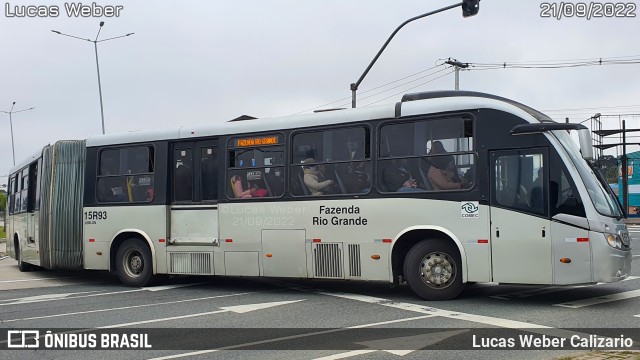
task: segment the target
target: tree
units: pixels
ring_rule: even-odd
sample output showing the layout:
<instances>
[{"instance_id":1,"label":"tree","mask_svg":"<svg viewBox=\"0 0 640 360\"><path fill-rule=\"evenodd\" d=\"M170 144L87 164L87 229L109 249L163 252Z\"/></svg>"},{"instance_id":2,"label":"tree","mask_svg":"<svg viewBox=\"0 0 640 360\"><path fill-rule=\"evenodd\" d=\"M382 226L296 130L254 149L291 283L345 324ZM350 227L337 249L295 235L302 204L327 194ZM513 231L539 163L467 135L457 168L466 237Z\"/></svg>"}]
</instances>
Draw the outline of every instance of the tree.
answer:
<instances>
[{"instance_id":1,"label":"tree","mask_svg":"<svg viewBox=\"0 0 640 360\"><path fill-rule=\"evenodd\" d=\"M7 195L5 191L4 190L0 190L0 212L4 212L6 208L7 199Z\"/></svg>"}]
</instances>

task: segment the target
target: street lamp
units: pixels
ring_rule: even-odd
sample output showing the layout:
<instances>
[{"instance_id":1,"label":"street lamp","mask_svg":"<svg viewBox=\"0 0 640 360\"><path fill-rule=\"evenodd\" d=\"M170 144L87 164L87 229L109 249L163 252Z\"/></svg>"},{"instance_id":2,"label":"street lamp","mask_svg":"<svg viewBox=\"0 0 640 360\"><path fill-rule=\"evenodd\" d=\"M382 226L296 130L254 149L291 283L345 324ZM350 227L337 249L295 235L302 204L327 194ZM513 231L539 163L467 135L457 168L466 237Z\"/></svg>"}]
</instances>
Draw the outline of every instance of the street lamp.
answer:
<instances>
[{"instance_id":1,"label":"street lamp","mask_svg":"<svg viewBox=\"0 0 640 360\"><path fill-rule=\"evenodd\" d=\"M102 133L105 134L104 113L103 108L103 104L100 75L98 58L97 43L116 39L129 36L135 33L130 33L123 35L115 37L99 40L98 39L101 30L104 25L104 20L99 23L100 27L96 36L95 40L86 39L71 35L63 33L59 31L55 30L50 30L57 34L77 39L91 42L94 44L96 63L98 81L99 95L101 112L102 126Z\"/></svg>"},{"instance_id":2,"label":"street lamp","mask_svg":"<svg viewBox=\"0 0 640 360\"><path fill-rule=\"evenodd\" d=\"M17 111L13 111L14 105L15 107L16 102L14 101L10 110L11 111L0 111L0 112L9 114L10 122L11 135L12 145L13 165L15 166L15 153L14 140L12 122L12 114L31 110L35 109L35 107L30 108Z\"/></svg>"},{"instance_id":3,"label":"street lamp","mask_svg":"<svg viewBox=\"0 0 640 360\"><path fill-rule=\"evenodd\" d=\"M360 84L392 39L400 29L410 22L432 15L458 7L461 7L463 12L463 17L468 17L476 15L479 9L479 0L462 0L462 2L452 5L408 19L396 28L386 41L370 63L358 80L354 83L350 84L350 89L352 92L352 108L356 108L356 92Z\"/></svg>"}]
</instances>

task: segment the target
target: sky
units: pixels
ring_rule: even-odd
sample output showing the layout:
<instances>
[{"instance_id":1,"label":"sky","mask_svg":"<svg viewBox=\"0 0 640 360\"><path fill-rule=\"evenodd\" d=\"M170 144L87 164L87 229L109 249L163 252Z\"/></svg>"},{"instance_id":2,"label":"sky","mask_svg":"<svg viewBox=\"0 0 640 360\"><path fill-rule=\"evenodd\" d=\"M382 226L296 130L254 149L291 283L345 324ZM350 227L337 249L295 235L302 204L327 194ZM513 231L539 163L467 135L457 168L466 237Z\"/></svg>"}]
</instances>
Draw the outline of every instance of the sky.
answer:
<instances>
[{"instance_id":1,"label":"sky","mask_svg":"<svg viewBox=\"0 0 640 360\"><path fill-rule=\"evenodd\" d=\"M97 5L121 6L120 17L69 17L64 6L80 3L36 0L4 2L0 18L0 111L9 111L15 100L14 111L35 107L12 115L16 162L20 162L49 143L66 139L83 139L102 132L94 43L55 34L51 30L94 40L102 22L99 40L134 33L134 35L98 43L106 133L190 125L221 123L245 114L257 117L287 116L331 103L328 107L350 107L349 84L356 81L392 31L406 19L455 3L456 0L165 0L143 1L115 0L97 1ZM575 16L558 19L541 17L545 2L536 0L482 0L478 15L465 19L457 8L412 22L399 31L360 86L358 107L398 102L403 93L454 89L454 75L443 66L424 72L450 57L470 64L530 62L605 58L640 59L640 9L635 10L635 17L584 18ZM640 113L640 64L548 69L501 69L460 71L460 89L485 92L509 98L543 111L559 121L580 122L595 114ZM0 112L0 177L13 166L9 115ZM58 7L59 16L17 17L23 5ZM640 116L628 118L627 127L640 128ZM418 75L371 92L366 91L414 74ZM617 128L619 118L609 118L604 128ZM631 10L639 0L625 2ZM439 70L444 70L426 78L416 79ZM630 15L626 9L618 15Z\"/></svg>"}]
</instances>

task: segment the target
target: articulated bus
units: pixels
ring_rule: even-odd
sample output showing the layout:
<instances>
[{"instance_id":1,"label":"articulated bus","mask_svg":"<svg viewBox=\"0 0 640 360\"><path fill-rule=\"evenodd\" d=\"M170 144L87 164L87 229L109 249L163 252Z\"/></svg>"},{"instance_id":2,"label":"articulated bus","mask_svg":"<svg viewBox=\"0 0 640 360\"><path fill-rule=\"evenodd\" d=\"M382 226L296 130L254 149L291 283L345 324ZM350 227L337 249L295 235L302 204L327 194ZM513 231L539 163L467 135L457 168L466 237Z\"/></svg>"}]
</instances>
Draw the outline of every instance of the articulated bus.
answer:
<instances>
[{"instance_id":1,"label":"articulated bus","mask_svg":"<svg viewBox=\"0 0 640 360\"><path fill-rule=\"evenodd\" d=\"M249 118L205 126L93 136L81 141L61 141L49 145L10 171L7 229L8 248L20 268L113 270L127 286L146 286L157 274L174 274L386 281L393 285L405 282L418 296L431 301L457 297L467 283L482 282L553 285L588 284L620 281L629 276L632 256L623 210L610 188L589 162L593 152L588 128L578 124L556 123L540 112L512 100L476 92L442 91L408 94L395 104L268 119ZM578 132L579 144L572 139L571 131Z\"/></svg>"}]
</instances>

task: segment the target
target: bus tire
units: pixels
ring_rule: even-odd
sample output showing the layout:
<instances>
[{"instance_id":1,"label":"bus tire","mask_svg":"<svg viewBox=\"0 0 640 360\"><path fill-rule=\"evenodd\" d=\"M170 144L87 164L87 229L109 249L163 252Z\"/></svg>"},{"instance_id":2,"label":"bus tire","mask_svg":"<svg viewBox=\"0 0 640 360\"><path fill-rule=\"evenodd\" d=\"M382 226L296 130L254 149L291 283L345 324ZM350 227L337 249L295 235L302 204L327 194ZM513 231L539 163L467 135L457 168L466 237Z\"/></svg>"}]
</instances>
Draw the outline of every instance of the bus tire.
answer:
<instances>
[{"instance_id":1,"label":"bus tire","mask_svg":"<svg viewBox=\"0 0 640 360\"><path fill-rule=\"evenodd\" d=\"M152 261L152 256L149 247L141 240L134 237L123 242L118 249L116 257L116 268L118 276L121 282L128 286L142 287L150 284L153 276Z\"/></svg>"},{"instance_id":2,"label":"bus tire","mask_svg":"<svg viewBox=\"0 0 640 360\"><path fill-rule=\"evenodd\" d=\"M461 258L458 249L452 242L441 239L429 239L417 243L410 249L405 258L403 271L406 281L412 290L419 296L426 300L445 300L452 299L458 296L464 288L462 281L462 273Z\"/></svg>"},{"instance_id":3,"label":"bus tire","mask_svg":"<svg viewBox=\"0 0 640 360\"><path fill-rule=\"evenodd\" d=\"M20 272L27 272L32 270L32 267L27 263L23 261L18 243L16 242L14 248L16 256L18 263L18 268Z\"/></svg>"}]
</instances>

